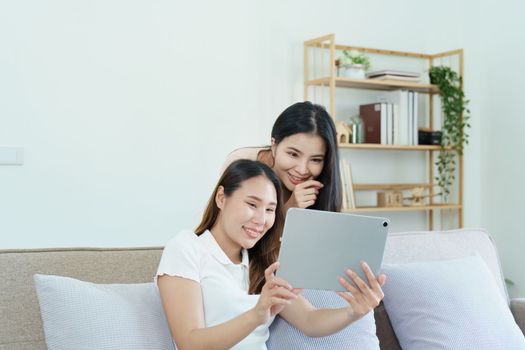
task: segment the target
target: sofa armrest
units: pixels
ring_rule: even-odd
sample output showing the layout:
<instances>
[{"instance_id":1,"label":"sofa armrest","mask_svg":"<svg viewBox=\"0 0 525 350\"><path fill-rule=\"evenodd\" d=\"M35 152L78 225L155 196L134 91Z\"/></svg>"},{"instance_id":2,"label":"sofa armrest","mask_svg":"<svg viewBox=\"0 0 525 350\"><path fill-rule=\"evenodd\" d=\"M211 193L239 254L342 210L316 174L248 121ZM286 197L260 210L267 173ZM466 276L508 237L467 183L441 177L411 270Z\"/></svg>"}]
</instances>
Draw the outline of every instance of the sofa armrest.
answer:
<instances>
[{"instance_id":1,"label":"sofa armrest","mask_svg":"<svg viewBox=\"0 0 525 350\"><path fill-rule=\"evenodd\" d=\"M525 334L525 298L515 298L510 300L510 308L516 322L524 334Z\"/></svg>"}]
</instances>

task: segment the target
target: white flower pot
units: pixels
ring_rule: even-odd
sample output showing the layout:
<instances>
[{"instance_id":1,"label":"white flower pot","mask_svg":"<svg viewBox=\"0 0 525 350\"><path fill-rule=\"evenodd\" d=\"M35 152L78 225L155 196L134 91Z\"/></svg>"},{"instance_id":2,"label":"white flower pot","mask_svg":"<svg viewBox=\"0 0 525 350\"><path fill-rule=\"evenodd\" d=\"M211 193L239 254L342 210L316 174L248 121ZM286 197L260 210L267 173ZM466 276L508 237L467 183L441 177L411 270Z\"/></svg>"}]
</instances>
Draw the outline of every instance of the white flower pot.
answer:
<instances>
[{"instance_id":1,"label":"white flower pot","mask_svg":"<svg viewBox=\"0 0 525 350\"><path fill-rule=\"evenodd\" d=\"M352 78L359 79L365 79L365 73L364 66L361 64L355 64L351 65L342 65L339 69L339 76Z\"/></svg>"}]
</instances>

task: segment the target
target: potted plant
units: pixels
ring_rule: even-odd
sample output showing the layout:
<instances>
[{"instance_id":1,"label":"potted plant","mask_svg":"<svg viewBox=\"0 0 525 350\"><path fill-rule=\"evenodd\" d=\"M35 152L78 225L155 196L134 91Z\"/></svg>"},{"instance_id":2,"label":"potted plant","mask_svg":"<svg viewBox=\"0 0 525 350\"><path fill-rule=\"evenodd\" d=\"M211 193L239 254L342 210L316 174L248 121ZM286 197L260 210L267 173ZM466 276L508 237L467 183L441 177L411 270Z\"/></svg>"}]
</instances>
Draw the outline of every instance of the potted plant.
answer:
<instances>
[{"instance_id":1,"label":"potted plant","mask_svg":"<svg viewBox=\"0 0 525 350\"><path fill-rule=\"evenodd\" d=\"M363 53L352 51L344 50L342 56L336 60L336 65L338 68L338 75L341 76L361 79L365 79L365 72L370 69L370 60L368 56Z\"/></svg>"},{"instance_id":2,"label":"potted plant","mask_svg":"<svg viewBox=\"0 0 525 350\"><path fill-rule=\"evenodd\" d=\"M441 151L436 162L437 170L437 175L435 179L441 191L444 202L448 202L448 197L450 193L450 187L455 179L456 161L457 157L463 154L464 145L468 143L468 135L465 129L471 127L468 121L470 112L467 107L469 101L465 99L465 96L461 86L462 78L454 71L451 68L443 66L434 66L429 70L430 82L438 86L441 99L441 103L443 115L442 128Z\"/></svg>"}]
</instances>

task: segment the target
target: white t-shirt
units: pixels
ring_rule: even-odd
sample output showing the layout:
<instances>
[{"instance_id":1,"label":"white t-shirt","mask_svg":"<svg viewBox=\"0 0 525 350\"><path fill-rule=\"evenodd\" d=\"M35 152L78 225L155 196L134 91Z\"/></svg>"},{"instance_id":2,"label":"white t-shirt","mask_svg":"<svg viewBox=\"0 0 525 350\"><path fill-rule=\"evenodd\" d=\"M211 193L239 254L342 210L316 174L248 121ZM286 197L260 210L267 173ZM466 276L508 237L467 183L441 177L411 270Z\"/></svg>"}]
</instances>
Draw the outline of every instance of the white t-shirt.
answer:
<instances>
[{"instance_id":1,"label":"white t-shirt","mask_svg":"<svg viewBox=\"0 0 525 350\"><path fill-rule=\"evenodd\" d=\"M210 231L206 231L199 236L190 230L184 230L171 239L164 249L157 272L156 277L163 275L176 276L186 278L197 282L201 285L204 309L205 325L208 327L223 323L236 317L254 307L259 299L259 295L248 295L249 277L249 259L247 250L242 250L242 263L234 264L227 256L217 243ZM266 349L265 343L269 336L268 326L273 322L273 317L267 324L259 326L248 336L231 349L237 350L244 349Z\"/></svg>"}]
</instances>

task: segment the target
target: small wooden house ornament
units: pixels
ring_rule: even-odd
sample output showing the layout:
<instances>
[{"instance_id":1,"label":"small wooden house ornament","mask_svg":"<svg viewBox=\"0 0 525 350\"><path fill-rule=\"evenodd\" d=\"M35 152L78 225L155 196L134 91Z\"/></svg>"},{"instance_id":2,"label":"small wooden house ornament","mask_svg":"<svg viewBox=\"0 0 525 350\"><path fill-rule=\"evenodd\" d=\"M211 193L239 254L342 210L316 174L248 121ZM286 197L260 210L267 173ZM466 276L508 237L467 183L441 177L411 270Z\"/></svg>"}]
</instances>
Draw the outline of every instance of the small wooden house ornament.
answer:
<instances>
[{"instance_id":1,"label":"small wooden house ornament","mask_svg":"<svg viewBox=\"0 0 525 350\"><path fill-rule=\"evenodd\" d=\"M341 121L336 121L335 124L338 143L342 144L345 143L349 143L352 138L352 131L351 129L345 122Z\"/></svg>"}]
</instances>

